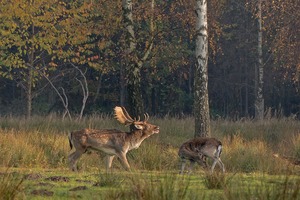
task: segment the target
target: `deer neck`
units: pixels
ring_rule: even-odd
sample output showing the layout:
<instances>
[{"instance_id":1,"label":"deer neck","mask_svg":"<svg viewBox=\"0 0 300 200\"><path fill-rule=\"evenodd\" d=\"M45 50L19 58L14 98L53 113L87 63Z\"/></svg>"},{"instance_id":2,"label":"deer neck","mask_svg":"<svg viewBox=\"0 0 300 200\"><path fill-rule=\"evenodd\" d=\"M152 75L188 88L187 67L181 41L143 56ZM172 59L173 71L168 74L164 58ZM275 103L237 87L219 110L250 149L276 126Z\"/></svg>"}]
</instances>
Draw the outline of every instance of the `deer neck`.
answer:
<instances>
[{"instance_id":1,"label":"deer neck","mask_svg":"<svg viewBox=\"0 0 300 200\"><path fill-rule=\"evenodd\" d=\"M133 131L127 134L128 140L130 145L129 149L131 150L132 149L137 149L146 138L150 136L145 135L142 130L133 130Z\"/></svg>"}]
</instances>

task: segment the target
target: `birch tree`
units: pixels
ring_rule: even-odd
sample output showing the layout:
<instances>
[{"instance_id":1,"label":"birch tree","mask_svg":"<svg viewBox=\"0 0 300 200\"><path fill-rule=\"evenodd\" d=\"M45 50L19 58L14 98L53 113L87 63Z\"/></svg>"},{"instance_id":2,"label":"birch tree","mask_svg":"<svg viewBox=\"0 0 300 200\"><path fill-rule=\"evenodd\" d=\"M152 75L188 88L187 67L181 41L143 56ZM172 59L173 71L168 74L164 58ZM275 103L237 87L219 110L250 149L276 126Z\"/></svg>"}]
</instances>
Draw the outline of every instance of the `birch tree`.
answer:
<instances>
[{"instance_id":1,"label":"birch tree","mask_svg":"<svg viewBox=\"0 0 300 200\"><path fill-rule=\"evenodd\" d=\"M196 58L195 79L194 86L195 84L194 105L195 127L195 137L198 136L204 137L210 135L210 120L209 115L208 92L208 77L207 73L208 55L208 36L207 13L207 0L196 0L196 6L195 10L196 14L196 47L195 54Z\"/></svg>"},{"instance_id":2,"label":"birch tree","mask_svg":"<svg viewBox=\"0 0 300 200\"><path fill-rule=\"evenodd\" d=\"M263 77L264 69L262 53L262 17L261 0L258 0L257 4L257 8L258 14L257 12L258 30L258 49L257 47L258 53L258 63L256 77L256 91L255 110L255 118L258 120L262 120L264 117L264 107L263 88Z\"/></svg>"}]
</instances>

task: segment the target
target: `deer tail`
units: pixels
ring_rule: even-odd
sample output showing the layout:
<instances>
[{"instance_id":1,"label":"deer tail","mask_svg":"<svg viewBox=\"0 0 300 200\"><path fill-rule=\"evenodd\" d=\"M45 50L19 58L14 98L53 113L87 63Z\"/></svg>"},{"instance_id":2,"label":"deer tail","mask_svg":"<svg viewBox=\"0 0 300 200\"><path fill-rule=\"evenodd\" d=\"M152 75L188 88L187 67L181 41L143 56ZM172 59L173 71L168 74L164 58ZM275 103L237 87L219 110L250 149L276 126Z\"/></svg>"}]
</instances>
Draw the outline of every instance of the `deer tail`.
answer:
<instances>
[{"instance_id":1,"label":"deer tail","mask_svg":"<svg viewBox=\"0 0 300 200\"><path fill-rule=\"evenodd\" d=\"M220 156L222 152L222 145L220 145L222 144L218 145L216 154L218 158L219 156L220 158Z\"/></svg>"}]
</instances>

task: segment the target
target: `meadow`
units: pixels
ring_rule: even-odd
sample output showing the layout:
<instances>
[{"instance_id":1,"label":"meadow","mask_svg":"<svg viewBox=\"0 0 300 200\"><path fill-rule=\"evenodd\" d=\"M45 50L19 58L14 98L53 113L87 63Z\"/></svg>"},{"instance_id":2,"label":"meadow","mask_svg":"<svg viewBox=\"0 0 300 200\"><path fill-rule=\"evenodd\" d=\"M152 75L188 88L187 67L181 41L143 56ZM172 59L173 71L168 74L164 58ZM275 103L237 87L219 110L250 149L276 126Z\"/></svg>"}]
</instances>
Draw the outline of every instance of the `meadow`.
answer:
<instances>
[{"instance_id":1,"label":"meadow","mask_svg":"<svg viewBox=\"0 0 300 200\"><path fill-rule=\"evenodd\" d=\"M0 199L139 199L176 199L300 199L300 121L288 118L270 119L259 122L252 120L234 121L219 119L211 122L212 136L222 141L223 147L221 158L226 168L226 173L222 174L217 166L213 175L206 172L198 165L190 175L179 175L179 160L177 153L179 146L185 141L193 137L194 131L194 119L188 116L179 118L174 117L150 118L150 122L160 126L160 133L149 138L143 142L140 148L129 152L128 159L133 171L128 172L124 171L117 159L113 163L113 172L106 173L105 168L104 157L102 153L91 152L83 155L78 164L80 171L76 173L69 170L67 158L70 151L67 135L70 131L85 128L115 128L123 130L129 129L121 125L110 115L96 115L87 117L80 121L61 120L56 114L45 117L36 116L29 120L19 117L0 117Z\"/></svg>"}]
</instances>

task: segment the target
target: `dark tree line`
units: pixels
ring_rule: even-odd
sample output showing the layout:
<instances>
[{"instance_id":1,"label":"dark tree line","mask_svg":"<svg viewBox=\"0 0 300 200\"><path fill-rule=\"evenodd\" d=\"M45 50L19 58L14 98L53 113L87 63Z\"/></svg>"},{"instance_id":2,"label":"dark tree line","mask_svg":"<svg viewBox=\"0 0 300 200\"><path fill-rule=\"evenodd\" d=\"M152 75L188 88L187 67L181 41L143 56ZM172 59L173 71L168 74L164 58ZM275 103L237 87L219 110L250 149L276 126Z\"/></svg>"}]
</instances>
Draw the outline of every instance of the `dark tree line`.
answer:
<instances>
[{"instance_id":1,"label":"dark tree line","mask_svg":"<svg viewBox=\"0 0 300 200\"><path fill-rule=\"evenodd\" d=\"M12 10L17 9L11 6L1 6L2 22L0 29L0 115L26 115L27 111L26 106L28 98L32 98L32 113L44 115L54 112L63 113L66 108L61 99L50 83L54 85L63 98L68 102L68 109L72 116L81 112L84 94L81 85L84 81L81 71L86 78L89 94L83 114L110 112L115 105L128 105L130 98L128 94L128 71L125 70L126 66L136 64L139 71L143 110L151 114L162 116L168 114L180 116L193 114L194 96L195 36L195 1L133 1L133 25L135 33L135 53L127 57L126 29L123 20L121 3L102 0L92 5L88 2L66 5L53 3L47 7L43 4L44 12L52 16L54 20L41 19L42 13L31 15L39 19L27 24L35 24L35 31L28 37L24 32L28 31L27 25L21 21L26 17L19 16L17 25L10 26L11 22L15 22ZM258 30L255 6L244 0L208 1L208 32L209 40L208 83L210 114L212 118L225 117L236 119L244 117L254 117L256 94L255 87L257 60L257 38ZM300 22L298 1L285 0L280 3L262 2L263 29L264 93L265 110L274 115L281 116L299 115L300 108L299 77L299 28ZM28 90L21 87L24 83L31 83L31 97L28 97ZM32 66L22 64L22 59L16 59L18 53L21 58L31 60ZM36 42L34 46L26 46L26 41ZM147 58L143 59L146 52L151 46L151 51ZM52 23L60 28L49 31ZM21 23L23 27L16 29ZM63 30L64 34L57 32ZM274 23L274 17L278 17ZM135 86L131 82L130 87ZM17 36L22 33L22 37Z\"/></svg>"}]
</instances>

